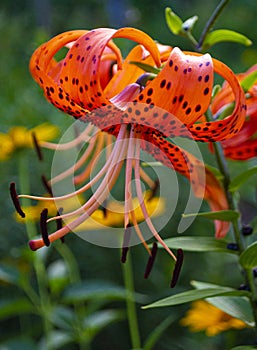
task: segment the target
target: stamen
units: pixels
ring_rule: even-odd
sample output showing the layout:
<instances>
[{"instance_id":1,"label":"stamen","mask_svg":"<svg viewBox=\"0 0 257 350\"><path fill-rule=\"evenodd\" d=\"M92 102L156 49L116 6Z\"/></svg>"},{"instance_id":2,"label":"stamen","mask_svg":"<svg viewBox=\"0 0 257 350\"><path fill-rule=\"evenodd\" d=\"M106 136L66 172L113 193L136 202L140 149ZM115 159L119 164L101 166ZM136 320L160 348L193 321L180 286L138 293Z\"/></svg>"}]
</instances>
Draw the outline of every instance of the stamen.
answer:
<instances>
[{"instance_id":1,"label":"stamen","mask_svg":"<svg viewBox=\"0 0 257 350\"><path fill-rule=\"evenodd\" d=\"M110 164L108 168L104 178L99 186L95 192L89 200L83 205L77 209L73 211L63 215L62 214L62 219L73 216L80 213L84 213L85 211L89 210L91 206L95 206L95 203L99 207L108 196L110 191L114 185L120 173L128 143L128 139L124 137L126 130L126 125L124 124L119 133L118 138L115 144ZM57 219L53 217L47 220L49 222Z\"/></svg>"},{"instance_id":2,"label":"stamen","mask_svg":"<svg viewBox=\"0 0 257 350\"><path fill-rule=\"evenodd\" d=\"M74 174L74 172L80 168L87 160L91 155L96 143L98 138L98 133L91 138L91 139L87 148L84 153L75 164L72 165L72 166L61 173L57 175L51 179L51 183L54 184L62 180L70 175Z\"/></svg>"},{"instance_id":3,"label":"stamen","mask_svg":"<svg viewBox=\"0 0 257 350\"><path fill-rule=\"evenodd\" d=\"M158 233L153 225L149 215L146 208L143 195L142 190L140 183L140 165L139 161L140 153L140 139L138 139L136 144L135 165L135 179L137 196L139 200L140 206L146 222L149 228L153 235L156 239L164 248L170 255L175 261L177 260L175 256L168 246L167 245L162 239Z\"/></svg>"},{"instance_id":4,"label":"stamen","mask_svg":"<svg viewBox=\"0 0 257 350\"><path fill-rule=\"evenodd\" d=\"M58 216L60 217L56 219L56 224L57 230L61 229L63 227L62 223L62 219L61 217L63 210L63 208L59 208L57 212L57 218Z\"/></svg>"},{"instance_id":5,"label":"stamen","mask_svg":"<svg viewBox=\"0 0 257 350\"><path fill-rule=\"evenodd\" d=\"M57 230L59 230L63 227L62 220L61 216L63 211L63 208L59 208L57 212L57 216L58 216L60 217L56 219L56 226ZM64 237L62 237L60 238L62 243L64 243Z\"/></svg>"},{"instance_id":6,"label":"stamen","mask_svg":"<svg viewBox=\"0 0 257 350\"><path fill-rule=\"evenodd\" d=\"M85 170L81 173L75 176L74 177L74 184L76 185L87 180L92 172L94 168L99 160L98 154L99 155L103 148L105 136L101 133L100 133L96 140L94 144L96 144L96 147L94 151L94 156L87 165ZM90 151L88 154L88 155L84 161L84 162L88 159L92 152ZM85 154L87 151L86 149L86 151Z\"/></svg>"},{"instance_id":7,"label":"stamen","mask_svg":"<svg viewBox=\"0 0 257 350\"><path fill-rule=\"evenodd\" d=\"M145 272L144 277L146 279L148 278L151 271L156 257L158 246L156 242L153 242L153 245L151 251L151 255L149 256Z\"/></svg>"},{"instance_id":8,"label":"stamen","mask_svg":"<svg viewBox=\"0 0 257 350\"><path fill-rule=\"evenodd\" d=\"M140 168L140 176L145 183L150 187L150 189L154 188L155 186L156 181L153 181L150 177L142 168L141 166Z\"/></svg>"},{"instance_id":9,"label":"stamen","mask_svg":"<svg viewBox=\"0 0 257 350\"><path fill-rule=\"evenodd\" d=\"M33 131L32 134L31 134L34 147L36 151L38 157L41 162L43 159L43 155L40 147L35 133Z\"/></svg>"},{"instance_id":10,"label":"stamen","mask_svg":"<svg viewBox=\"0 0 257 350\"><path fill-rule=\"evenodd\" d=\"M15 184L13 181L10 185L10 194L15 208L18 214L23 218L25 218L25 214L21 208L16 190L15 185Z\"/></svg>"},{"instance_id":11,"label":"stamen","mask_svg":"<svg viewBox=\"0 0 257 350\"><path fill-rule=\"evenodd\" d=\"M41 175L41 180L45 188L49 194L53 197L53 193L50 185L49 184L49 183L46 178L45 175Z\"/></svg>"},{"instance_id":12,"label":"stamen","mask_svg":"<svg viewBox=\"0 0 257 350\"><path fill-rule=\"evenodd\" d=\"M123 163L124 155L127 149L128 139L124 137L126 133L126 126L125 124L121 126L113 151L112 162L111 160L110 165L104 179L101 184L98 188L95 193L85 205L79 209L84 213L72 221L67 225L49 235L49 241L53 242L69 233L76 228L86 220L91 215L107 197L109 195L108 186L109 185L110 190L116 181L120 173L121 168ZM29 242L30 247L32 250L36 250L44 246L43 238L39 239L36 239ZM58 215L57 217L47 220L48 222L53 220L59 219ZM68 214L65 214L60 216L63 218Z\"/></svg>"},{"instance_id":13,"label":"stamen","mask_svg":"<svg viewBox=\"0 0 257 350\"><path fill-rule=\"evenodd\" d=\"M132 231L131 225L129 223L125 229L124 233L124 237L123 241L122 248L121 262L124 263L126 262L127 255L129 248L129 244Z\"/></svg>"},{"instance_id":14,"label":"stamen","mask_svg":"<svg viewBox=\"0 0 257 350\"><path fill-rule=\"evenodd\" d=\"M160 182L159 184L159 180L155 180L154 182L154 186L151 188L151 192L149 197L148 200L149 201L155 197L156 193L159 188Z\"/></svg>"},{"instance_id":15,"label":"stamen","mask_svg":"<svg viewBox=\"0 0 257 350\"><path fill-rule=\"evenodd\" d=\"M129 215L132 209L133 209L132 204L132 192L131 185L132 173L133 163L132 161L134 157L134 148L135 150L134 143L134 133L133 128L131 128L129 138L129 142L127 155L126 160L125 183L125 198L124 219L124 224L126 228L129 223Z\"/></svg>"},{"instance_id":16,"label":"stamen","mask_svg":"<svg viewBox=\"0 0 257 350\"><path fill-rule=\"evenodd\" d=\"M177 252L177 258L173 272L173 273L170 285L171 288L174 288L178 280L182 265L183 264L184 254L182 249L178 249Z\"/></svg>"},{"instance_id":17,"label":"stamen","mask_svg":"<svg viewBox=\"0 0 257 350\"><path fill-rule=\"evenodd\" d=\"M46 247L50 245L50 241L48 237L47 225L47 221L48 209L46 208L42 210L40 217L40 225L42 237L43 241Z\"/></svg>"},{"instance_id":18,"label":"stamen","mask_svg":"<svg viewBox=\"0 0 257 350\"><path fill-rule=\"evenodd\" d=\"M108 199L104 200L102 206L101 204L101 209L103 213L104 218L108 218L107 217L108 210L107 207L108 203L107 205L108 201L107 200Z\"/></svg>"},{"instance_id":19,"label":"stamen","mask_svg":"<svg viewBox=\"0 0 257 350\"><path fill-rule=\"evenodd\" d=\"M81 143L84 142L88 142L90 139L90 134L93 129L95 130L95 127L91 124L89 124L84 131L80 134L76 138L71 141L64 143L60 144L59 142L58 144L44 141L40 142L40 146L48 149L60 151L64 151L68 149L70 149L77 146Z\"/></svg>"}]
</instances>

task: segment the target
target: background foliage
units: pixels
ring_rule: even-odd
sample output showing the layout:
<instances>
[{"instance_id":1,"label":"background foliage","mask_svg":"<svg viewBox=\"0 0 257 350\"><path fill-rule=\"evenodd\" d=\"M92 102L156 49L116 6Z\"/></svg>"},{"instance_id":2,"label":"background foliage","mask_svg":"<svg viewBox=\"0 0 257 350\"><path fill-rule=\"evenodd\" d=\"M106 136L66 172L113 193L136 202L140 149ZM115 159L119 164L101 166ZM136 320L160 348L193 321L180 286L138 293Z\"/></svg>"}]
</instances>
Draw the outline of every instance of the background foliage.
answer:
<instances>
[{"instance_id":1,"label":"background foliage","mask_svg":"<svg viewBox=\"0 0 257 350\"><path fill-rule=\"evenodd\" d=\"M185 49L192 49L187 40L174 37L169 31L165 23L164 10L168 5L184 19L196 14L200 17L195 29L195 36L199 35L206 21L218 2L213 0L206 2L201 0L163 1L110 0L106 1L80 0L73 1L65 0L13 2L2 0L0 7L1 52L0 59L0 114L1 118L0 131L7 132L11 126L22 125L30 128L42 122L48 121L57 125L63 130L70 124L70 118L57 111L47 103L28 72L28 63L33 50L43 41L56 34L66 30L83 28L133 26L145 31L161 43L180 46ZM83 319L91 311L91 322L88 333L83 336L88 339L92 349L130 349L130 343L127 323L124 311L126 294L123 289L122 268L120 264L120 253L118 249L108 249L92 245L71 234L66 241L76 259L82 283L81 288L77 293L72 288L75 282L69 277L63 254L58 248L53 248L41 258L46 269L45 274L48 280L48 286L56 309L51 310L54 329L63 330L54 337L54 350L70 331L77 326L69 311L84 304L85 312L79 312L79 317ZM38 282L32 266L35 262L35 254L29 251L24 225L16 223L13 216L13 208L9 199L8 188L11 181L19 183L18 176L20 159L25 155L30 175L30 185L33 193L42 193L43 189L40 183L41 171L47 173L51 163L51 153L44 164L39 166L34 151L22 150L12 155L11 159L1 163L0 174L0 211L0 330L0 349L37 349L43 337L43 323L37 312L26 301L24 289L28 279L36 289ZM139 324L143 340L169 315L169 325L158 342L156 349L228 349L236 336L238 344L246 342L251 332L247 329L237 333L230 331L214 338L207 338L201 333L192 334L178 324L178 320L184 315L187 305L172 308L143 310L139 306L174 293L169 289L170 261L166 254L159 254L152 274L148 281L143 279L146 257L142 247L134 247L132 253L135 284L135 289L138 294L138 308ZM219 58L238 72L245 70L257 61L257 32L256 28L257 8L255 0L232 0L216 24L217 28L233 29L246 35L253 41L253 45L247 48L234 44L223 43L213 47L210 51L214 57ZM181 277L176 292L188 289L190 280L203 280L219 284L227 284L236 289L241 283L241 278L233 257L224 254L217 257L216 253L187 253ZM254 177L241 189L241 204L245 223L249 223L256 214L257 203L256 196L256 177ZM212 224L202 219L197 219L187 233L212 236L213 230ZM238 173L242 165L236 162L229 162L233 174ZM63 345L61 349L78 349L80 340L69 345ZM174 234L171 223L164 231ZM206 149L202 147L204 158L207 154ZM210 163L214 159L207 157L206 161ZM97 316L96 311L106 312ZM92 292L91 296L87 294L91 287ZM183 207L183 195L180 206ZM97 294L96 290L105 292Z\"/></svg>"}]
</instances>

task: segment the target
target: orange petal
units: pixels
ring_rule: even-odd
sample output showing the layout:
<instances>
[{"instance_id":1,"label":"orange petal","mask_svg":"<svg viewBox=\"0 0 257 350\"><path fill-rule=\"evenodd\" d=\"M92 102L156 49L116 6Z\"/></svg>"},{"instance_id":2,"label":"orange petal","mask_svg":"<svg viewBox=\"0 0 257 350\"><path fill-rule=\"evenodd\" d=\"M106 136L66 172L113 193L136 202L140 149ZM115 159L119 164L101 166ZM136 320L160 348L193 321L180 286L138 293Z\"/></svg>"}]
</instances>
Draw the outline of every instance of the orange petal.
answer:
<instances>
[{"instance_id":1,"label":"orange petal","mask_svg":"<svg viewBox=\"0 0 257 350\"><path fill-rule=\"evenodd\" d=\"M110 98L118 94L131 83L135 83L139 77L141 75L145 72L142 69L131 63L133 61L145 63L150 65L154 65L154 59L150 56L148 51L143 47L138 45L132 49L129 53L124 62L121 69L115 74L104 91L106 98Z\"/></svg>"},{"instance_id":2,"label":"orange petal","mask_svg":"<svg viewBox=\"0 0 257 350\"><path fill-rule=\"evenodd\" d=\"M155 135L146 145L142 144L142 147L149 153L153 155L155 159L161 162L166 166L172 168L190 180L195 196L199 198L204 198L208 203L212 211L228 210L228 204L224 190L220 183L211 171L205 168L204 164L191 154L179 147L170 143L159 135ZM230 223L225 221L215 220L215 238L223 238L229 231Z\"/></svg>"},{"instance_id":3,"label":"orange petal","mask_svg":"<svg viewBox=\"0 0 257 350\"><path fill-rule=\"evenodd\" d=\"M78 30L76 31L72 31L61 34L55 37L46 43L40 46L33 54L30 61L30 70L33 77L44 91L46 98L59 109L76 117L84 115L87 111L81 106L74 102L67 92L64 91L60 85L58 79L62 64L61 65L55 61L53 57L58 51L69 43L77 39L87 32L84 30Z\"/></svg>"},{"instance_id":4,"label":"orange petal","mask_svg":"<svg viewBox=\"0 0 257 350\"><path fill-rule=\"evenodd\" d=\"M153 104L173 114L182 122L186 124L192 124L206 111L210 103L213 80L213 73L212 60L209 54L198 56L194 56L189 54L185 54L178 48L174 48L171 53L169 58L162 70L154 80L149 83L136 100L147 104Z\"/></svg>"},{"instance_id":5,"label":"orange petal","mask_svg":"<svg viewBox=\"0 0 257 350\"><path fill-rule=\"evenodd\" d=\"M224 119L216 121L210 122L204 122L197 124L191 125L189 129L193 136L195 140L204 141L221 141L225 139L233 137L241 128L244 122L246 113L246 101L244 93L240 85L236 76L226 65L219 61L213 58L214 71L223 77L230 85L234 94L235 106L232 114Z\"/></svg>"},{"instance_id":6,"label":"orange petal","mask_svg":"<svg viewBox=\"0 0 257 350\"><path fill-rule=\"evenodd\" d=\"M89 32L85 31L74 31L61 34L51 40L36 50L31 59L30 65L30 69L33 76L44 90L48 100L60 109L76 117L84 115L87 110L91 110L110 103L104 95L101 84L101 74L100 65L102 57L107 46L115 53L119 68L122 66L121 57L119 50L116 45L113 44L111 40L115 38L125 38L133 40L143 45L150 53L157 66L160 66L160 55L157 47L154 41L146 34L139 30L131 28L122 28L118 30L104 28L100 28ZM60 49L69 43L73 43L65 58L61 63L61 68L56 66L57 64L53 57ZM55 70L55 76L52 75Z\"/></svg>"}]
</instances>

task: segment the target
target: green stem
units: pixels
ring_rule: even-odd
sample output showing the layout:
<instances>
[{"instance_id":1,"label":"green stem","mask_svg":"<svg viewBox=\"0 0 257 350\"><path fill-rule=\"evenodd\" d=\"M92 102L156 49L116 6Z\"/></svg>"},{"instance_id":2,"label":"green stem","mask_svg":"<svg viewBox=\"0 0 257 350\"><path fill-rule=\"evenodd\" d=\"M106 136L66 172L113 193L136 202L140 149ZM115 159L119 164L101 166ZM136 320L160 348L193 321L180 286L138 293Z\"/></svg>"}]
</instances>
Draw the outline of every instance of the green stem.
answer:
<instances>
[{"instance_id":1,"label":"green stem","mask_svg":"<svg viewBox=\"0 0 257 350\"><path fill-rule=\"evenodd\" d=\"M238 207L235 201L233 194L229 191L230 179L230 174L221 144L219 143L213 143L216 158L219 169L223 176L223 182L226 195L229 207L229 209L238 211ZM257 334L257 293L254 281L254 278L252 269L244 269L244 273L246 285L249 285L251 292L250 303L251 301L252 310L255 322L255 331ZM240 218L237 220L232 222L232 227L235 240L239 248L240 255L245 249L245 242L244 238L241 233L241 229L242 227ZM206 114L207 120L212 121L212 116L210 110Z\"/></svg>"},{"instance_id":2,"label":"green stem","mask_svg":"<svg viewBox=\"0 0 257 350\"><path fill-rule=\"evenodd\" d=\"M199 40L198 44L196 48L199 51L201 51L203 43L207 35L211 29L214 23L217 19L226 5L228 4L229 0L221 0L217 7L216 8L207 22L203 30Z\"/></svg>"},{"instance_id":3,"label":"green stem","mask_svg":"<svg viewBox=\"0 0 257 350\"><path fill-rule=\"evenodd\" d=\"M55 245L57 250L62 257L65 262L69 272L69 277L71 284L76 284L82 281L81 279L77 261L69 247L64 243L64 245L61 241L57 241ZM83 336L84 332L83 327L83 318L85 314L85 308L84 304L74 302L74 310L76 314L77 318L76 331L78 335L78 345L81 350L90 350L90 344L88 340Z\"/></svg>"},{"instance_id":4,"label":"green stem","mask_svg":"<svg viewBox=\"0 0 257 350\"><path fill-rule=\"evenodd\" d=\"M134 292L133 271L132 269L131 254L123 265L123 274L124 282L127 294L126 302L127 308L127 314L128 320L131 339L132 347L133 349L137 349L141 348L140 334L139 331L137 316L136 308L136 304L134 298Z\"/></svg>"},{"instance_id":5,"label":"green stem","mask_svg":"<svg viewBox=\"0 0 257 350\"><path fill-rule=\"evenodd\" d=\"M33 263L36 275L38 285L39 297L39 304L36 302L35 306L39 311L43 322L44 334L46 339L46 343L47 349L49 349L48 342L51 329L52 328L48 318L48 311L50 308L50 301L47 289L47 278L45 268L39 253L35 252L34 255ZM29 170L28 160L22 151L19 158L18 167L19 172L20 188L21 193L30 193L30 184L29 175L28 168ZM36 224L31 221L26 220L25 222L27 235L30 240L37 234ZM37 299L38 301L37 295L34 290L31 286L26 286L28 287L24 287L24 291L28 293L30 298L34 297L32 298L35 303ZM26 199L22 199L22 205L26 206L30 204L30 200Z\"/></svg>"},{"instance_id":6,"label":"green stem","mask_svg":"<svg viewBox=\"0 0 257 350\"><path fill-rule=\"evenodd\" d=\"M213 146L214 146L215 154L218 166L223 176L223 183L228 203L229 207L229 209L233 210L237 210L237 206L235 202L234 198L232 194L229 190L230 178L230 176L226 160L224 156L223 150L220 143L214 143ZM239 248L240 254L245 248L245 244L242 236L240 230L241 232L241 223L239 218L238 220L236 220L232 221L232 225L234 236Z\"/></svg>"},{"instance_id":7,"label":"green stem","mask_svg":"<svg viewBox=\"0 0 257 350\"><path fill-rule=\"evenodd\" d=\"M198 43L197 41L190 31L186 32L186 35L189 40L192 44L193 46L193 48L197 48L198 47Z\"/></svg>"}]
</instances>

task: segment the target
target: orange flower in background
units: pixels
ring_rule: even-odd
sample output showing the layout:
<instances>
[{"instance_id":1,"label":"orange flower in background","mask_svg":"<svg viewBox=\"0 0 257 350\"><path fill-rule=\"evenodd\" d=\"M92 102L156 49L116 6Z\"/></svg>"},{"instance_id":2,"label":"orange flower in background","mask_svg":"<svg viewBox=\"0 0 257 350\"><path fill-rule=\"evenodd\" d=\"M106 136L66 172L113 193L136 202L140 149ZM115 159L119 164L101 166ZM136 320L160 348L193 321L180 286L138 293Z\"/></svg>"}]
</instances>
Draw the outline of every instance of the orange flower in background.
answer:
<instances>
[{"instance_id":1,"label":"orange flower in background","mask_svg":"<svg viewBox=\"0 0 257 350\"><path fill-rule=\"evenodd\" d=\"M133 174L136 185L136 192L144 219L153 235L175 260L177 259L163 241L154 227L146 207L140 180L143 180L153 191L155 182L147 176L140 164L140 151L145 150L156 159L189 179L196 196L207 200L213 210L227 209L228 205L222 186L197 158L184 149L174 144L170 138L180 136L203 142L220 141L233 137L240 130L245 118L245 97L236 77L230 69L221 62L211 58L209 54L202 55L191 52L183 53L180 49L156 44L148 35L139 30L131 28L112 29L100 28L89 31L78 30L60 34L38 48L34 53L30 62L30 69L34 78L43 90L47 99L56 107L82 121L90 123L83 133L72 142L61 148L78 145L83 141L88 143L88 148L74 168L79 168L81 164L90 163L82 177L75 177L75 184L87 183L73 193L62 196L64 200L90 189L95 182L102 179L96 192L76 211L60 215L58 219L74 218L69 225L64 226L48 236L46 227L47 222L58 218L47 219L47 211L40 217L44 233L42 238L30 242L31 248L35 250L62 237L85 221L108 197L109 192L119 177L122 166L125 162L125 187L124 191L125 203L124 223L125 233L131 220L138 235L146 247L151 258L152 254L146 244L138 226L130 193ZM202 117L210 105L213 82L213 76L215 72L225 78L232 89L235 102L234 110L224 120L205 122ZM94 167L90 160L90 155L97 156L105 145L110 145L113 135L116 140L109 153L105 164L96 177L88 181L89 176ZM119 49L112 41L117 38L126 38L139 43L128 54L124 61ZM216 237L224 237L230 226L225 222L216 222ZM54 55L63 47L68 47L68 51L64 59L57 62ZM152 66L154 73L148 73L131 62L134 61ZM46 143L40 143L43 146L55 149L59 147ZM41 197L29 197L37 200ZM51 202L57 198L48 198ZM59 180L65 176L60 174Z\"/></svg>"},{"instance_id":2,"label":"orange flower in background","mask_svg":"<svg viewBox=\"0 0 257 350\"><path fill-rule=\"evenodd\" d=\"M243 126L238 134L230 139L222 141L223 150L226 157L235 160L246 160L257 156L257 84L256 81L246 93L247 95L246 103L247 107L247 114ZM215 97L211 105L212 113L217 117L225 110L233 105L234 101L234 97L231 89L229 85L225 83L219 93ZM257 71L257 65L255 65L246 72L242 73L237 76L239 81L241 82L252 74Z\"/></svg>"}]
</instances>

